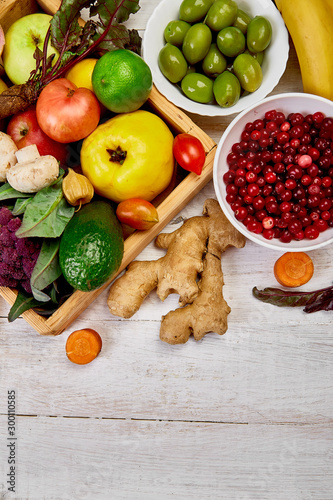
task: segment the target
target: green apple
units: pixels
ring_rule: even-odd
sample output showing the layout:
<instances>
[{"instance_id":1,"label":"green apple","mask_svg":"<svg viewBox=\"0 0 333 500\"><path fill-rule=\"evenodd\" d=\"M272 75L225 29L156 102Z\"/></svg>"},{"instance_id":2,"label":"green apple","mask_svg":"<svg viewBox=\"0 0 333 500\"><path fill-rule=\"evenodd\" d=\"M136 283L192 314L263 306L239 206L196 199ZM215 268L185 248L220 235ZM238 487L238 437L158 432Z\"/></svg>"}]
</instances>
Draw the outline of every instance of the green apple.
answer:
<instances>
[{"instance_id":1,"label":"green apple","mask_svg":"<svg viewBox=\"0 0 333 500\"><path fill-rule=\"evenodd\" d=\"M43 45L50 22L52 18L50 15L39 13L24 16L13 23L9 28L5 35L5 45L3 55L4 68L7 75L13 84L21 84L27 81L31 73L36 67L36 61L33 56L37 46L43 51ZM49 40L47 52L47 55L55 54L53 63L56 61L59 55L57 50L52 47Z\"/></svg>"}]
</instances>

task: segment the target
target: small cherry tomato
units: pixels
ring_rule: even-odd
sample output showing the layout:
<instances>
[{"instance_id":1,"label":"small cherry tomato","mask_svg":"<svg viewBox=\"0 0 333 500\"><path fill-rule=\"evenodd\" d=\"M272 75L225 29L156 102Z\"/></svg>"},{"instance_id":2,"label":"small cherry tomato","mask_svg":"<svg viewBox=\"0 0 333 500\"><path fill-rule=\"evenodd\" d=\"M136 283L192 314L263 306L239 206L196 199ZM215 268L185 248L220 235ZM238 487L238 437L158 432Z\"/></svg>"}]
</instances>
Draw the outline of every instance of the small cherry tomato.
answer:
<instances>
[{"instance_id":1,"label":"small cherry tomato","mask_svg":"<svg viewBox=\"0 0 333 500\"><path fill-rule=\"evenodd\" d=\"M192 135L186 133L182 133L175 136L173 147L173 152L176 160L179 165L186 170L193 172L200 175L203 167L205 163L206 155L204 148L200 140Z\"/></svg>"},{"instance_id":2,"label":"small cherry tomato","mask_svg":"<svg viewBox=\"0 0 333 500\"><path fill-rule=\"evenodd\" d=\"M145 200L138 198L132 198L123 201L119 203L116 210L116 214L120 222L129 226L135 229L142 230L146 230L151 228L155 224L159 221L158 214L156 208L149 202Z\"/></svg>"}]
</instances>

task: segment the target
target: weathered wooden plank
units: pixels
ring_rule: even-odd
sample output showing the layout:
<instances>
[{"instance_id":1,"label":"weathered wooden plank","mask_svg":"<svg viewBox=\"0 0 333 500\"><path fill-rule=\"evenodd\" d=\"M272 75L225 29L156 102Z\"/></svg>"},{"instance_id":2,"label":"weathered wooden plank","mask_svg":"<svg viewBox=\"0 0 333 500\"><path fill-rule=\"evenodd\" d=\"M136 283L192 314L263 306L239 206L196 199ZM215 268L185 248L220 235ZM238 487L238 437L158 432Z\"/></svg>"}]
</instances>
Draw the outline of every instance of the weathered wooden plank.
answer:
<instances>
[{"instance_id":1,"label":"weathered wooden plank","mask_svg":"<svg viewBox=\"0 0 333 500\"><path fill-rule=\"evenodd\" d=\"M65 500L97 498L101 500L168 500L172 498L179 500L203 499L254 500L287 500L331 500L333 479L331 463L332 455L332 434L329 428L319 425L308 426L296 425L234 425L210 423L169 422L125 420L82 419L35 417L17 417L17 466L16 493L6 495L5 474L8 468L5 461L1 461L2 474L1 478L3 498L19 500ZM0 418L0 434L3 447L1 456L6 457L5 417Z\"/></svg>"},{"instance_id":2,"label":"weathered wooden plank","mask_svg":"<svg viewBox=\"0 0 333 500\"><path fill-rule=\"evenodd\" d=\"M16 389L19 393L18 409L21 414L88 416L115 418L128 418L249 423L332 423L333 408L332 361L331 355L333 339L329 326L330 312L306 323L302 320L302 312L279 317L274 325L267 309L260 308L251 314L240 309L230 315L228 332L222 337L210 333L200 343L190 339L186 345L172 346L159 341L159 321L126 321L83 319L75 323L75 328L92 327L98 330L103 340L103 348L98 358L88 366L73 365L65 356L65 345L67 334L54 338L40 338L32 332L28 333L23 322L19 320L4 329L1 321L1 345L2 387ZM6 402L3 398L0 402L0 413L6 412Z\"/></svg>"}]
</instances>

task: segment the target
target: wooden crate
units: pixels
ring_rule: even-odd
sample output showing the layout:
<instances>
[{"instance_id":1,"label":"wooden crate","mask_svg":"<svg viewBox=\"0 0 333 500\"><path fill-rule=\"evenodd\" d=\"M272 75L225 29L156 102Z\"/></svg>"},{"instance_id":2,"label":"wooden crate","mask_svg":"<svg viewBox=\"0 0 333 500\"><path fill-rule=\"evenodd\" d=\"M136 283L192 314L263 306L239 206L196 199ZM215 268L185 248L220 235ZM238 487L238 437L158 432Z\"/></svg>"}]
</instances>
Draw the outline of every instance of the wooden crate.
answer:
<instances>
[{"instance_id":1,"label":"wooden crate","mask_svg":"<svg viewBox=\"0 0 333 500\"><path fill-rule=\"evenodd\" d=\"M200 139L206 151L206 160L201 176L192 173L188 174L167 196L158 206L159 222L147 231L138 231L132 234L125 240L123 261L119 269L100 289L89 292L75 291L57 311L47 318L43 317L32 310L24 312L23 317L37 332L43 335L57 335L63 332L98 296L126 267L157 235L174 216L212 179L213 162L217 144L205 133L183 112L171 103L153 87L148 103L152 110L166 122L174 133L188 132ZM6 30L15 19L36 11L38 7L37 3L31 0L9 0L0 2L0 22ZM45 12L52 14L56 12L60 3L59 0L39 0L38 4L42 7ZM16 290L5 287L0 287L0 294L11 306L14 302L17 294Z\"/></svg>"}]
</instances>

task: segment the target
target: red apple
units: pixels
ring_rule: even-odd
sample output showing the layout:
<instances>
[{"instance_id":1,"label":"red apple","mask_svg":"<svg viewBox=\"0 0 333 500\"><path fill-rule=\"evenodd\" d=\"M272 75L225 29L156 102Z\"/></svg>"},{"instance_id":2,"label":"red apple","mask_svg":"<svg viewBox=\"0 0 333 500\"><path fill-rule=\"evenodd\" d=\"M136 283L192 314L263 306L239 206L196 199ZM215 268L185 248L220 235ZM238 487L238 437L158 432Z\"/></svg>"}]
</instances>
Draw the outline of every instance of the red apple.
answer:
<instances>
[{"instance_id":1,"label":"red apple","mask_svg":"<svg viewBox=\"0 0 333 500\"><path fill-rule=\"evenodd\" d=\"M32 105L24 111L13 115L8 124L7 129L8 136L9 134L19 149L32 144L36 144L40 155L53 155L63 166L66 162L66 158L68 154L68 150L66 144L60 143L52 139L44 133L37 122L36 111L36 107Z\"/></svg>"}]
</instances>

